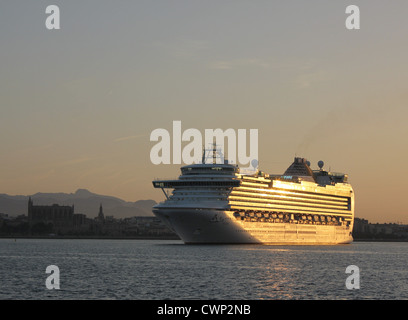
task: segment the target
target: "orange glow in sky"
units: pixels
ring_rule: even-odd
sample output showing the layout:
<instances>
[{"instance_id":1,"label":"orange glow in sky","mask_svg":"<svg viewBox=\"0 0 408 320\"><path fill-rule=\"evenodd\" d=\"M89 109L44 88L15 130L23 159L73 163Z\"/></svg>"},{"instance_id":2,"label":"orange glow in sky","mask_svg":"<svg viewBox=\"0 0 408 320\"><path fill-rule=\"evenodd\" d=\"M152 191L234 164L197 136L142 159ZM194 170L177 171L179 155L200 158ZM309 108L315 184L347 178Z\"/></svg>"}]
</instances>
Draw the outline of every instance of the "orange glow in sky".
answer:
<instances>
[{"instance_id":1,"label":"orange glow in sky","mask_svg":"<svg viewBox=\"0 0 408 320\"><path fill-rule=\"evenodd\" d=\"M361 11L361 30L348 30L345 26L347 2L307 1L276 2L272 1L136 1L132 2L88 1L82 4L54 1L60 7L61 30L48 30L45 26L45 1L5 1L0 11L0 37L2 45L0 52L0 192L12 195L30 195L40 192L73 192L80 188L130 201L142 199L164 200L162 192L153 188L151 181L156 178L177 177L180 165L153 165L148 154L155 143L149 140L150 133L157 128L172 129L173 120L181 120L183 129L259 129L259 169L271 174L282 174L297 156L308 158L314 170L322 159L327 170L347 173L356 195L356 216L374 222L408 222L406 199L408 116L408 43L406 39L408 1L354 1Z\"/></svg>"}]
</instances>

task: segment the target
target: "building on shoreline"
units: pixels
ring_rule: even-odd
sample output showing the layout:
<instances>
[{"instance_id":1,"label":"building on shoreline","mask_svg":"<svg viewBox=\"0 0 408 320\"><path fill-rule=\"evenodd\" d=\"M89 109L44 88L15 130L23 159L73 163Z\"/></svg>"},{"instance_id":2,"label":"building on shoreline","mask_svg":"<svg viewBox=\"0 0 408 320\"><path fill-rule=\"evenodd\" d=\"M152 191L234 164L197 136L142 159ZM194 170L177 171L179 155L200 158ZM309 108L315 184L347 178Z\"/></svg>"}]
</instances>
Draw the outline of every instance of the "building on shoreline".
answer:
<instances>
[{"instance_id":1,"label":"building on shoreline","mask_svg":"<svg viewBox=\"0 0 408 320\"><path fill-rule=\"evenodd\" d=\"M371 223L365 219L355 218L353 231L353 235L354 239L359 240L399 240L408 241L408 225L395 223Z\"/></svg>"},{"instance_id":2,"label":"building on shoreline","mask_svg":"<svg viewBox=\"0 0 408 320\"><path fill-rule=\"evenodd\" d=\"M120 219L116 219L112 216L105 216L103 210L102 204L100 204L98 215L94 219L88 218L85 214L75 213L75 206L65 206L56 204L50 205L34 205L33 201L30 196L28 203L27 215L20 215L17 217L10 217L5 213L0 213L0 236L51 236L84 237L102 237L135 238L142 237L169 238L174 239L179 238L156 217L152 216L148 217L142 217L138 216Z\"/></svg>"},{"instance_id":3,"label":"building on shoreline","mask_svg":"<svg viewBox=\"0 0 408 320\"><path fill-rule=\"evenodd\" d=\"M54 233L61 233L73 228L74 218L74 205L70 206L61 206L57 204L54 204L50 206L46 205L34 205L31 196L28 201L28 217L29 225L31 229L40 224L44 224L47 226L52 227Z\"/></svg>"}]
</instances>

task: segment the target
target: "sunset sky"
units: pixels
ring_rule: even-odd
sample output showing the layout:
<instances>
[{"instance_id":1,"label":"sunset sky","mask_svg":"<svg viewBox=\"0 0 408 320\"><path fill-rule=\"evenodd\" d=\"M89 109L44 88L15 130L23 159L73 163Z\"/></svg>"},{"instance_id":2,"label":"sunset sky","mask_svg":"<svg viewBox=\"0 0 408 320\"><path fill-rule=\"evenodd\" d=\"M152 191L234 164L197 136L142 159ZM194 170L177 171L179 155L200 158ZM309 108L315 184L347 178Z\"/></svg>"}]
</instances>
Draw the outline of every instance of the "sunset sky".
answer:
<instances>
[{"instance_id":1,"label":"sunset sky","mask_svg":"<svg viewBox=\"0 0 408 320\"><path fill-rule=\"evenodd\" d=\"M328 1L212 0L204 1L182 0L109 1L105 0L71 1L2 1L0 8L0 192L12 195L30 195L40 192L74 192L81 187L95 193L114 196L130 201L144 199L163 200L162 192L152 187L153 178L173 178L179 175L179 165L152 165L149 152L156 143L149 140L153 129L163 128L171 132L173 120L181 120L182 129L195 128L204 133L205 129L259 129L259 169L271 173L283 173L292 162L295 155L307 158L316 170L318 160L324 160L326 169L347 173L356 195L356 216L374 222L400 222L408 224L408 210L406 202L408 167L408 62L408 4L407 0ZM346 7L351 4L360 6L361 30L349 30L345 28ZM45 9L50 3L60 7L61 30L47 30Z\"/></svg>"}]
</instances>

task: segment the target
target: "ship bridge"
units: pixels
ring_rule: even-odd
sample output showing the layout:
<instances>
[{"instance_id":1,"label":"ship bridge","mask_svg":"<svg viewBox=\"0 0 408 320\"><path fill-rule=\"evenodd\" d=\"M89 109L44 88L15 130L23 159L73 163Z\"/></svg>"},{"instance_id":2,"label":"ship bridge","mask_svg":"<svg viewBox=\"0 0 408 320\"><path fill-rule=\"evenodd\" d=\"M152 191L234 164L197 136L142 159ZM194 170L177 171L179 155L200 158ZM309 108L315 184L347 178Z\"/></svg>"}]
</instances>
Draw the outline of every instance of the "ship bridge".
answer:
<instances>
[{"instance_id":1,"label":"ship bridge","mask_svg":"<svg viewBox=\"0 0 408 320\"><path fill-rule=\"evenodd\" d=\"M166 188L189 187L227 187L231 188L240 186L240 180L194 180L190 181L172 180L157 180L152 182L155 188Z\"/></svg>"},{"instance_id":2,"label":"ship bridge","mask_svg":"<svg viewBox=\"0 0 408 320\"><path fill-rule=\"evenodd\" d=\"M226 201L229 193L232 188L240 186L242 181L238 178L239 168L238 166L226 163L222 164L214 163L193 164L181 167L181 175L176 179L172 179L154 180L152 183L155 188L161 188L167 199L167 200L178 201L190 200L191 201L208 201L221 200ZM163 189L173 189L171 196Z\"/></svg>"},{"instance_id":3,"label":"ship bridge","mask_svg":"<svg viewBox=\"0 0 408 320\"><path fill-rule=\"evenodd\" d=\"M223 164L218 164L214 163L210 164L196 164L184 166L181 169L182 176L179 177L181 178L186 175L208 175L235 175L235 173L239 173L239 167L236 165L228 164L227 162Z\"/></svg>"}]
</instances>

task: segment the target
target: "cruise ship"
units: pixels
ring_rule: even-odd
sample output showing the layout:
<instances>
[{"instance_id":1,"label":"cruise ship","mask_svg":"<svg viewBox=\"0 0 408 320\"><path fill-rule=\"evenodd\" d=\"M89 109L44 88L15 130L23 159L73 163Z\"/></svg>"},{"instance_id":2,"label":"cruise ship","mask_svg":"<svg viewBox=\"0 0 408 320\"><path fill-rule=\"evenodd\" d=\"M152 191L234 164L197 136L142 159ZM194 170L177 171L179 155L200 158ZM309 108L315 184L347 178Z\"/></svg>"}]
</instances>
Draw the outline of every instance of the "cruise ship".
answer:
<instances>
[{"instance_id":1,"label":"cruise ship","mask_svg":"<svg viewBox=\"0 0 408 320\"><path fill-rule=\"evenodd\" d=\"M312 170L308 160L296 156L293 162L282 175L271 175L256 169L251 172L246 172L237 166L226 161L219 163L214 155L206 162L205 150L202 163L181 166L181 174L177 179L153 180L153 187L162 189L166 199L153 207L153 213L169 227L187 244L254 244L287 245L324 245L347 244L353 242L352 233L354 218L354 192L348 181L348 174L328 172L323 169L324 162L318 161L319 170Z\"/></svg>"}]
</instances>

